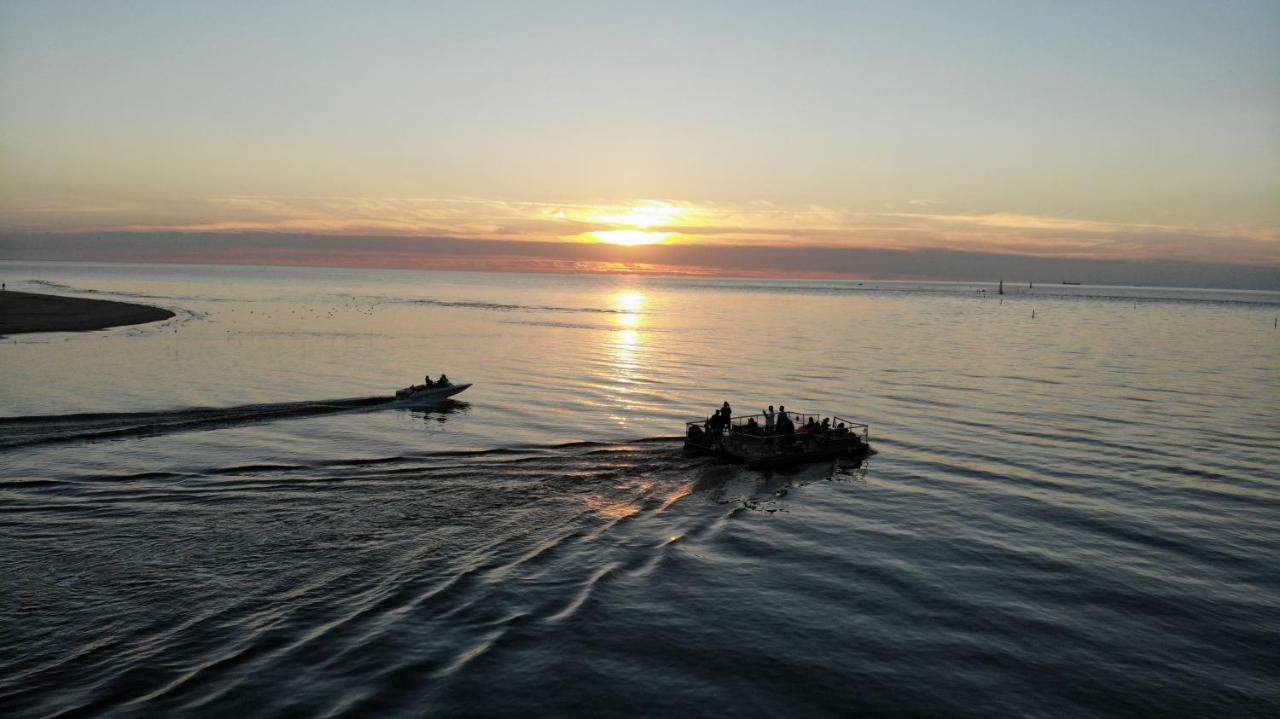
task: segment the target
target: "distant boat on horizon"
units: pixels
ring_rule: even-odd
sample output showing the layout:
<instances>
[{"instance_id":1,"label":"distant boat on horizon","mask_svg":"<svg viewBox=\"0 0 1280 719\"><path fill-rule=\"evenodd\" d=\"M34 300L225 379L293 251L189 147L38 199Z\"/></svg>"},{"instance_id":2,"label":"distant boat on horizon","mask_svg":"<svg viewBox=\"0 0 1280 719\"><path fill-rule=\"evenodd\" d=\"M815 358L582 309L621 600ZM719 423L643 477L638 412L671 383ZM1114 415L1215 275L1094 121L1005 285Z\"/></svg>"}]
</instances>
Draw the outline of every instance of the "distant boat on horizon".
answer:
<instances>
[{"instance_id":1,"label":"distant boat on horizon","mask_svg":"<svg viewBox=\"0 0 1280 719\"><path fill-rule=\"evenodd\" d=\"M1079 285L1082 284L1078 281L1067 281L1066 280L1062 281L1063 286L1064 285Z\"/></svg>"}]
</instances>

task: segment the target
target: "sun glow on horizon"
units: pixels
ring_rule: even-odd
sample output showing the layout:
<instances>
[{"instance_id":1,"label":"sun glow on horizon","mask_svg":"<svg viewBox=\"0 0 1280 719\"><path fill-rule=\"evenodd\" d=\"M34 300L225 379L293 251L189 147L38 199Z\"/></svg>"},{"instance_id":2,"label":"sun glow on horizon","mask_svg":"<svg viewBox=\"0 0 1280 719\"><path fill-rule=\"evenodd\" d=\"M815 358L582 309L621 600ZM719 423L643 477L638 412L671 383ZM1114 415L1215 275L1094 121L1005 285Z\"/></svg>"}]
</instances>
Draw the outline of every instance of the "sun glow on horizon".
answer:
<instances>
[{"instance_id":1,"label":"sun glow on horizon","mask_svg":"<svg viewBox=\"0 0 1280 719\"><path fill-rule=\"evenodd\" d=\"M625 207L607 207L589 212L583 219L596 223L614 226L618 229L605 229L592 231L584 234L604 243L627 246L662 244L676 233L668 231L657 231L652 228L662 228L670 225L689 212L687 208L663 202L647 202Z\"/></svg>"},{"instance_id":2,"label":"sun glow on horizon","mask_svg":"<svg viewBox=\"0 0 1280 719\"><path fill-rule=\"evenodd\" d=\"M597 222L635 227L639 229L646 229L658 226L669 225L687 212L686 208L662 202L653 202L625 208L611 208L602 214L595 214L590 218Z\"/></svg>"},{"instance_id":3,"label":"sun glow on horizon","mask_svg":"<svg viewBox=\"0 0 1280 719\"><path fill-rule=\"evenodd\" d=\"M594 231L585 234L604 243L626 246L634 246L660 244L676 233L666 232L647 232L639 230L608 230L606 231Z\"/></svg>"}]
</instances>

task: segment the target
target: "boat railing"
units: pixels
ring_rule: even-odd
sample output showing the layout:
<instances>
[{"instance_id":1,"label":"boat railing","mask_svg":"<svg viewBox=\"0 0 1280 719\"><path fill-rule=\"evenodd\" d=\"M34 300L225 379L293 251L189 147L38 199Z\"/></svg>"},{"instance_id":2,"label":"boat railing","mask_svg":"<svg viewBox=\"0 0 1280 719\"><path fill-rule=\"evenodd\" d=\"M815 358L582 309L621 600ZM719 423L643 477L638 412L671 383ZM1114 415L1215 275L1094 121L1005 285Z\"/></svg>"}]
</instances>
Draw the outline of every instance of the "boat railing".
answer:
<instances>
[{"instance_id":1,"label":"boat railing","mask_svg":"<svg viewBox=\"0 0 1280 719\"><path fill-rule=\"evenodd\" d=\"M794 433L782 434L766 431L765 413L732 417L729 428L722 430L721 438L728 436L737 440L762 442L772 442L807 439L818 437L823 438L843 437L851 434L859 436L864 443L869 443L869 424L855 422L833 415L825 416L821 414L790 412L775 412L775 423L784 414L791 420L796 429ZM707 436L705 427L707 420L686 422L686 440L696 435L692 428L696 427L698 433L702 433L703 444L711 444L717 437ZM828 426L815 434L804 430L811 418L815 425L821 428L824 418L829 420Z\"/></svg>"}]
</instances>

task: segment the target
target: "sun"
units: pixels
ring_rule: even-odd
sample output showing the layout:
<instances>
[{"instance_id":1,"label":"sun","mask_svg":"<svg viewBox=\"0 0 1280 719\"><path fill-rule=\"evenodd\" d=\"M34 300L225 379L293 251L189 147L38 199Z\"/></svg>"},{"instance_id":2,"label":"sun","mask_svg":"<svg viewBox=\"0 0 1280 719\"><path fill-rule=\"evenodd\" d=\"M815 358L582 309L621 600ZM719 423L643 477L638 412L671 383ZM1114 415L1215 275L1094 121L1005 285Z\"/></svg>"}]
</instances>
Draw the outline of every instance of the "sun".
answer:
<instances>
[{"instance_id":1,"label":"sun","mask_svg":"<svg viewBox=\"0 0 1280 719\"><path fill-rule=\"evenodd\" d=\"M592 217L597 222L629 226L641 229L646 229L657 226L668 225L686 212L685 208L661 202L650 202L629 207L612 209Z\"/></svg>"},{"instance_id":2,"label":"sun","mask_svg":"<svg viewBox=\"0 0 1280 719\"><path fill-rule=\"evenodd\" d=\"M639 230L613 230L609 231L595 231L587 234L605 243L626 246L633 246L659 244L675 233L665 232L647 232Z\"/></svg>"},{"instance_id":3,"label":"sun","mask_svg":"<svg viewBox=\"0 0 1280 719\"><path fill-rule=\"evenodd\" d=\"M649 202L631 206L604 208L590 214L588 218L592 222L613 226L614 229L604 229L585 233L596 240L605 243L626 246L650 245L662 243L677 233L672 232L656 231L650 228L661 228L669 225L680 218L686 212L685 208L662 202Z\"/></svg>"}]
</instances>

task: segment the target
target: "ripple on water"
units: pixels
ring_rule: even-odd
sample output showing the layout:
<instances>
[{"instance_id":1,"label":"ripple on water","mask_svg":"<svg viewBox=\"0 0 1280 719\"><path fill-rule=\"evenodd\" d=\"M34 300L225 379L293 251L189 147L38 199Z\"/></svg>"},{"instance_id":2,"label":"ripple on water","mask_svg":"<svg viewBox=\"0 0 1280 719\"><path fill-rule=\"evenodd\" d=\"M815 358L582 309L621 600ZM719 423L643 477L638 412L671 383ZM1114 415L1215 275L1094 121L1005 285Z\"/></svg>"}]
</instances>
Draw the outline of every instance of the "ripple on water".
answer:
<instances>
[{"instance_id":1,"label":"ripple on water","mask_svg":"<svg viewBox=\"0 0 1280 719\"><path fill-rule=\"evenodd\" d=\"M0 553L8 611L0 619L0 703L11 716L215 714L384 715L566 714L1275 715L1280 699L1272 673L1280 606L1273 546L1278 512L1275 335L1256 330L1274 311L1245 304L1161 301L1165 290L1106 290L1111 295L1150 294L1149 304L1069 295L985 303L964 289L897 283L850 292L838 283L587 278L193 268L87 269L50 277L68 287L182 298L191 313L174 334L113 332L7 345L0 438ZM870 420L878 455L856 468L824 464L769 474L680 456L675 433L728 398L738 411L777 404ZM386 408L377 400L426 370L477 380L465 403L445 412ZM1047 321L1028 322L1021 301L1033 299Z\"/></svg>"}]
</instances>

